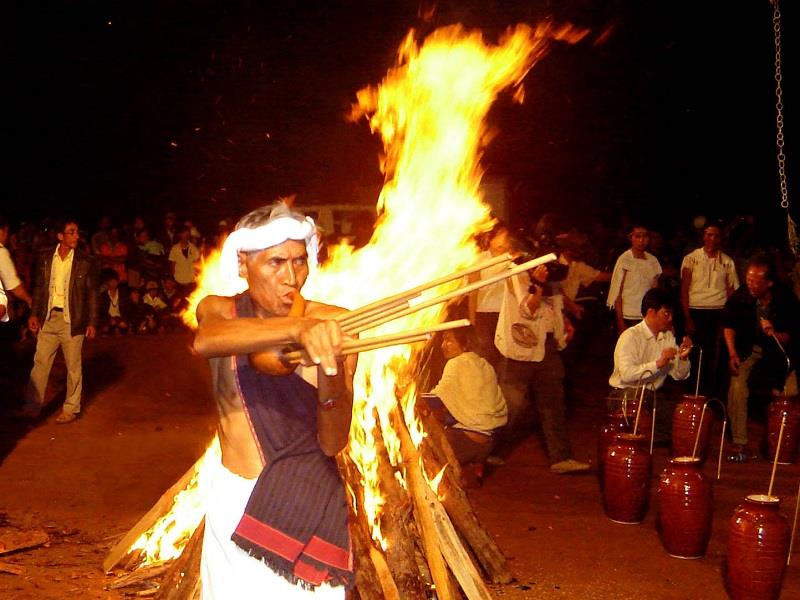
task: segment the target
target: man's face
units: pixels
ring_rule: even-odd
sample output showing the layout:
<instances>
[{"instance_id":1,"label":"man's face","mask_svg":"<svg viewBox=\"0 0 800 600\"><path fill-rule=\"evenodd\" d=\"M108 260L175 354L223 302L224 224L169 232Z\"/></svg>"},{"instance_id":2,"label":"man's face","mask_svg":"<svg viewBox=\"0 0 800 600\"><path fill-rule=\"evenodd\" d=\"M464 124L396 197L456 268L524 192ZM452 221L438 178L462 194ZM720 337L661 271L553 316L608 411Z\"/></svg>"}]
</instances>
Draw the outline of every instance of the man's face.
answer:
<instances>
[{"instance_id":1,"label":"man's face","mask_svg":"<svg viewBox=\"0 0 800 600\"><path fill-rule=\"evenodd\" d=\"M257 252L239 253L240 261L240 274L247 279L251 295L256 304L266 312L266 316L288 316L295 297L304 284L309 272L307 251L303 241L288 240L280 244Z\"/></svg>"},{"instance_id":2,"label":"man's face","mask_svg":"<svg viewBox=\"0 0 800 600\"><path fill-rule=\"evenodd\" d=\"M441 346L444 357L449 360L461 354L465 351L461 346L456 336L450 332L444 332Z\"/></svg>"},{"instance_id":3,"label":"man's face","mask_svg":"<svg viewBox=\"0 0 800 600\"><path fill-rule=\"evenodd\" d=\"M508 231L505 229L500 229L492 239L489 244L489 251L492 256L498 256L509 251L511 246Z\"/></svg>"},{"instance_id":4,"label":"man's face","mask_svg":"<svg viewBox=\"0 0 800 600\"><path fill-rule=\"evenodd\" d=\"M79 239L79 231L77 223L67 222L63 231L57 234L57 237L62 246L66 247L68 249L74 249L77 247Z\"/></svg>"},{"instance_id":5,"label":"man's face","mask_svg":"<svg viewBox=\"0 0 800 600\"><path fill-rule=\"evenodd\" d=\"M772 285L772 281L767 278L767 268L755 265L748 268L745 279L747 287L750 293L754 298L759 299L763 297L770 289Z\"/></svg>"},{"instance_id":6,"label":"man's face","mask_svg":"<svg viewBox=\"0 0 800 600\"><path fill-rule=\"evenodd\" d=\"M638 251L645 251L649 243L649 233L647 229L637 227L631 232L630 237L632 248Z\"/></svg>"},{"instance_id":7,"label":"man's face","mask_svg":"<svg viewBox=\"0 0 800 600\"><path fill-rule=\"evenodd\" d=\"M706 227L703 237L704 249L711 251L717 251L721 245L721 233L718 227Z\"/></svg>"},{"instance_id":8,"label":"man's face","mask_svg":"<svg viewBox=\"0 0 800 600\"><path fill-rule=\"evenodd\" d=\"M673 314L671 308L661 307L660 309L652 312L653 316L652 323L657 333L665 332L672 329L672 324Z\"/></svg>"}]
</instances>

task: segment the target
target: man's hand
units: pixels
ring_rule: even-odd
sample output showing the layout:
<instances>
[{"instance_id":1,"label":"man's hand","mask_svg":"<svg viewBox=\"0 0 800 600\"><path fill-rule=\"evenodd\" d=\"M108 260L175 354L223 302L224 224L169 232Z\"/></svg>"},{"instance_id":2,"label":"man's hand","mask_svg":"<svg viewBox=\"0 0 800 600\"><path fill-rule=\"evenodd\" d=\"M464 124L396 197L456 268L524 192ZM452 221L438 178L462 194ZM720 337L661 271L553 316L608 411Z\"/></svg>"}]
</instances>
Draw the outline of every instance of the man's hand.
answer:
<instances>
[{"instance_id":1,"label":"man's hand","mask_svg":"<svg viewBox=\"0 0 800 600\"><path fill-rule=\"evenodd\" d=\"M664 349L659 359L657 359L656 364L659 369L665 367L668 363L672 361L678 352L678 348L673 346Z\"/></svg>"},{"instance_id":2,"label":"man's hand","mask_svg":"<svg viewBox=\"0 0 800 600\"><path fill-rule=\"evenodd\" d=\"M343 334L338 322L331 320L304 319L301 332L299 337L299 341L314 364L319 365L328 376L335 376L337 372L337 358L341 353L343 338Z\"/></svg>"},{"instance_id":3,"label":"man's hand","mask_svg":"<svg viewBox=\"0 0 800 600\"><path fill-rule=\"evenodd\" d=\"M775 334L775 330L773 324L769 320L761 318L760 321L761 328L765 335L769 336L773 336Z\"/></svg>"},{"instance_id":4,"label":"man's hand","mask_svg":"<svg viewBox=\"0 0 800 600\"><path fill-rule=\"evenodd\" d=\"M547 265L543 264L536 267L530 274L531 279L535 282L542 284L546 283L548 274Z\"/></svg>"},{"instance_id":5,"label":"man's hand","mask_svg":"<svg viewBox=\"0 0 800 600\"><path fill-rule=\"evenodd\" d=\"M28 327L32 333L37 334L40 328L40 325L38 317L34 316L30 316L28 322Z\"/></svg>"},{"instance_id":6,"label":"man's hand","mask_svg":"<svg viewBox=\"0 0 800 600\"><path fill-rule=\"evenodd\" d=\"M96 328L93 326L89 325L86 329L85 334L85 338L90 340L95 338L96 334Z\"/></svg>"},{"instance_id":7,"label":"man's hand","mask_svg":"<svg viewBox=\"0 0 800 600\"><path fill-rule=\"evenodd\" d=\"M693 347L692 339L688 336L684 336L681 345L678 350L678 355L681 360L686 360L688 357Z\"/></svg>"},{"instance_id":8,"label":"man's hand","mask_svg":"<svg viewBox=\"0 0 800 600\"><path fill-rule=\"evenodd\" d=\"M732 375L739 375L739 368L741 364L741 361L737 354L731 354L729 361L729 367Z\"/></svg>"}]
</instances>

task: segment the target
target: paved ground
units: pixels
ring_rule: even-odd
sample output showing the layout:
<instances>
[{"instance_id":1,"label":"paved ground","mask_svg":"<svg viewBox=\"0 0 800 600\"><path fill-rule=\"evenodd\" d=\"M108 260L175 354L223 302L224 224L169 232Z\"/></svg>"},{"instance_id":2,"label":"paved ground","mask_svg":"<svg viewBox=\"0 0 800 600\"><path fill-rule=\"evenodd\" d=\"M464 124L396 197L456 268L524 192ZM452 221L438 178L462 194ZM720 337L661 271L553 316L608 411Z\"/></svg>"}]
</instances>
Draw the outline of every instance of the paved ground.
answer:
<instances>
[{"instance_id":1,"label":"paved ground","mask_svg":"<svg viewBox=\"0 0 800 600\"><path fill-rule=\"evenodd\" d=\"M86 406L82 417L72 425L58 426L52 416L30 428L18 426L0 415L0 528L41 527L51 533L50 545L0 558L24 569L23 575L0 574L0 599L113 598L123 597L104 588L113 580L100 572L100 563L110 547L197 458L213 434L214 416L209 394L209 377L204 362L190 353L188 336L171 335L154 338L105 338L86 344ZM596 477L558 477L548 473L540 438L534 432L508 454L506 464L488 475L482 488L469 491L478 513L510 560L517 581L494 589L497 598L708 599L725 598L721 572L729 519L734 507L749 493L766 491L771 468L764 460L751 465L724 466L722 480L715 483L714 531L707 557L685 562L666 556L655 531L653 507L642 525L628 526L611 523L603 514ZM602 417L600 397L605 393L603 360L586 360L570 416L576 456L594 461L597 425ZM780 467L774 491L784 499L782 513L792 519L800 466ZM800 549L786 575L783 598L800 598ZM1 382L5 407L15 402L18 380ZM665 466L666 450L655 450L655 475Z\"/></svg>"}]
</instances>

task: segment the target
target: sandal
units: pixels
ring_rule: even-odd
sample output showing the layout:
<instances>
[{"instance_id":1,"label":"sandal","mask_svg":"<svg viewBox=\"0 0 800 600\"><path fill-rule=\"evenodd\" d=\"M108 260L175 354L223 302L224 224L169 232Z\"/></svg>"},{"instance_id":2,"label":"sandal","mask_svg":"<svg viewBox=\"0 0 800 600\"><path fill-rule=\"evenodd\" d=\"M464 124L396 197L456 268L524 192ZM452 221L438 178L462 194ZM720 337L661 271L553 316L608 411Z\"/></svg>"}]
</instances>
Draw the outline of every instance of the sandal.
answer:
<instances>
[{"instance_id":1,"label":"sandal","mask_svg":"<svg viewBox=\"0 0 800 600\"><path fill-rule=\"evenodd\" d=\"M726 457L727 462L743 464L758 459L758 454L753 452L748 451L746 447L740 446L733 448Z\"/></svg>"}]
</instances>

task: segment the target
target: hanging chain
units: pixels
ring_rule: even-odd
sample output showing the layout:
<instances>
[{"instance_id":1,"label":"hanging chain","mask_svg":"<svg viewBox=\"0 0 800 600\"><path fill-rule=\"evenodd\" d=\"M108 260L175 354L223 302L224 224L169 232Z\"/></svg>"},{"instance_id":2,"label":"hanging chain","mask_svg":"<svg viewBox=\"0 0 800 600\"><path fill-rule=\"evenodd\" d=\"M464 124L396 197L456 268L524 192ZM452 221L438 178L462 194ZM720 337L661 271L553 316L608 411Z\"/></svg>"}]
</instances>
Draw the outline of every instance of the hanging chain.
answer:
<instances>
[{"instance_id":1,"label":"hanging chain","mask_svg":"<svg viewBox=\"0 0 800 600\"><path fill-rule=\"evenodd\" d=\"M788 194L786 172L786 157L784 151L784 125L782 87L781 39L781 30L779 0L771 0L774 7L773 20L774 40L775 46L776 120L777 135L776 133L777 158L781 199L780 206L785 209L789 208Z\"/></svg>"}]
</instances>

